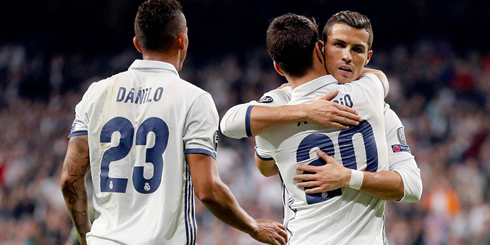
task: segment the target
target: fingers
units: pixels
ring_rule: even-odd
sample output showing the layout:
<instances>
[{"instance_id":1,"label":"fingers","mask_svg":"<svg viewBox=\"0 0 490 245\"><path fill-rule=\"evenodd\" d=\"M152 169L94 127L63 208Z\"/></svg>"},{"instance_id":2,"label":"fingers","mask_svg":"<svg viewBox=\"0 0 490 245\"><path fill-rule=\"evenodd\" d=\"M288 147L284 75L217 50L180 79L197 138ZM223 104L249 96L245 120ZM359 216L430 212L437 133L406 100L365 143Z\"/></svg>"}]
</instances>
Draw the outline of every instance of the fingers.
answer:
<instances>
[{"instance_id":1,"label":"fingers","mask_svg":"<svg viewBox=\"0 0 490 245\"><path fill-rule=\"evenodd\" d=\"M359 121L355 119L350 119L346 117L341 116L337 116L332 120L342 125L347 126L355 126L359 125ZM333 125L333 122L332 123Z\"/></svg>"},{"instance_id":2,"label":"fingers","mask_svg":"<svg viewBox=\"0 0 490 245\"><path fill-rule=\"evenodd\" d=\"M304 188L318 187L322 184L321 183L320 181L308 181L306 182L300 182L296 184L297 187Z\"/></svg>"},{"instance_id":3,"label":"fingers","mask_svg":"<svg viewBox=\"0 0 490 245\"><path fill-rule=\"evenodd\" d=\"M318 170L319 166L305 165L298 165L297 167L296 165L296 170L300 171L316 173ZM308 174L308 175L313 176L312 174Z\"/></svg>"},{"instance_id":4,"label":"fingers","mask_svg":"<svg viewBox=\"0 0 490 245\"><path fill-rule=\"evenodd\" d=\"M338 92L338 90L334 90L323 96L321 97L324 99L329 100L329 101L333 99L337 96Z\"/></svg>"},{"instance_id":5,"label":"fingers","mask_svg":"<svg viewBox=\"0 0 490 245\"><path fill-rule=\"evenodd\" d=\"M331 123L330 124L331 127L335 127L341 129L347 129L350 127L336 122L333 122Z\"/></svg>"},{"instance_id":6,"label":"fingers","mask_svg":"<svg viewBox=\"0 0 490 245\"><path fill-rule=\"evenodd\" d=\"M306 193L308 194L312 194L321 193L325 191L322 187L315 187L317 188L313 188L305 190Z\"/></svg>"},{"instance_id":7,"label":"fingers","mask_svg":"<svg viewBox=\"0 0 490 245\"><path fill-rule=\"evenodd\" d=\"M287 239L287 235L286 228L284 226L280 225L280 229L281 228L279 233L280 237L280 241L281 243L280 242L281 245L286 243Z\"/></svg>"},{"instance_id":8,"label":"fingers","mask_svg":"<svg viewBox=\"0 0 490 245\"><path fill-rule=\"evenodd\" d=\"M318 180L318 176L314 174L298 174L293 176L293 180L302 181L314 181Z\"/></svg>"},{"instance_id":9,"label":"fingers","mask_svg":"<svg viewBox=\"0 0 490 245\"><path fill-rule=\"evenodd\" d=\"M339 111L337 112L340 116L347 117L347 118L359 121L362 121L362 118L358 115L357 111L347 106L342 105L335 103L334 105Z\"/></svg>"},{"instance_id":10,"label":"fingers","mask_svg":"<svg viewBox=\"0 0 490 245\"><path fill-rule=\"evenodd\" d=\"M335 159L330 156L324 152L319 149L316 150L318 151L316 151L319 157L325 161L327 163L335 162Z\"/></svg>"},{"instance_id":11,"label":"fingers","mask_svg":"<svg viewBox=\"0 0 490 245\"><path fill-rule=\"evenodd\" d=\"M274 244L281 245L285 245L287 240L287 234L286 230L284 226L277 222L272 223L275 225L276 231L278 236L275 236L273 243Z\"/></svg>"}]
</instances>

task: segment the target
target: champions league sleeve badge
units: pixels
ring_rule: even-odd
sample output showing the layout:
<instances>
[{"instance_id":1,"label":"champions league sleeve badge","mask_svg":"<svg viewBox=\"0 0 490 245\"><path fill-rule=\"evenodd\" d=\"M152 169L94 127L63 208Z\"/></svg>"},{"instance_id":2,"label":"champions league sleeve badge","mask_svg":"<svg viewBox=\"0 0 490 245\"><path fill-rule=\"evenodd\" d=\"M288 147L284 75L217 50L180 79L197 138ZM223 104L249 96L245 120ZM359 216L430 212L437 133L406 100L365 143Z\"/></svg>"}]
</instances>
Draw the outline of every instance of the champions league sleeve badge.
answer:
<instances>
[{"instance_id":1,"label":"champions league sleeve badge","mask_svg":"<svg viewBox=\"0 0 490 245\"><path fill-rule=\"evenodd\" d=\"M260 99L258 102L261 103L271 103L273 102L273 98L272 97L267 95L268 96L264 96L261 98Z\"/></svg>"},{"instance_id":2,"label":"champions league sleeve badge","mask_svg":"<svg viewBox=\"0 0 490 245\"><path fill-rule=\"evenodd\" d=\"M398 139L400 143L400 144L404 145L408 145L406 139L404 131L404 129L405 128L401 127L397 129L397 133Z\"/></svg>"},{"instance_id":3,"label":"champions league sleeve badge","mask_svg":"<svg viewBox=\"0 0 490 245\"><path fill-rule=\"evenodd\" d=\"M399 152L411 152L406 140L406 138L404 133L404 129L405 128L401 127L397 129L397 136L400 144L396 144L391 146L392 150L394 153Z\"/></svg>"}]
</instances>

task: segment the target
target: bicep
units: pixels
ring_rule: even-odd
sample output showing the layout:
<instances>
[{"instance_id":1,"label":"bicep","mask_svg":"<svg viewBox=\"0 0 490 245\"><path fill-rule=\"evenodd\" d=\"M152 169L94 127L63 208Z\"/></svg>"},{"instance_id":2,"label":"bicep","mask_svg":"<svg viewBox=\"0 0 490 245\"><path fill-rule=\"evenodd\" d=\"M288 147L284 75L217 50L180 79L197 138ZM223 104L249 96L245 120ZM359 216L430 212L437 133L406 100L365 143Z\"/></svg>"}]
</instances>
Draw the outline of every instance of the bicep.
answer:
<instances>
[{"instance_id":1,"label":"bicep","mask_svg":"<svg viewBox=\"0 0 490 245\"><path fill-rule=\"evenodd\" d=\"M261 174L267 177L274 176L272 175L277 175L279 172L274 160L265 160L262 158L260 158L256 153L255 155L255 159L256 165Z\"/></svg>"},{"instance_id":2,"label":"bicep","mask_svg":"<svg viewBox=\"0 0 490 245\"><path fill-rule=\"evenodd\" d=\"M66 177L76 177L78 178L83 177L87 174L90 169L89 153L88 136L86 135L82 135L80 136L75 136L70 138L68 144L67 151L63 165L63 175L66 179Z\"/></svg>"},{"instance_id":3,"label":"bicep","mask_svg":"<svg viewBox=\"0 0 490 245\"><path fill-rule=\"evenodd\" d=\"M203 154L195 153L197 154L186 154L186 161L189 167L191 175L193 185L197 195L201 200L205 194L212 189L214 183L221 182L217 165L215 160L211 156Z\"/></svg>"}]
</instances>

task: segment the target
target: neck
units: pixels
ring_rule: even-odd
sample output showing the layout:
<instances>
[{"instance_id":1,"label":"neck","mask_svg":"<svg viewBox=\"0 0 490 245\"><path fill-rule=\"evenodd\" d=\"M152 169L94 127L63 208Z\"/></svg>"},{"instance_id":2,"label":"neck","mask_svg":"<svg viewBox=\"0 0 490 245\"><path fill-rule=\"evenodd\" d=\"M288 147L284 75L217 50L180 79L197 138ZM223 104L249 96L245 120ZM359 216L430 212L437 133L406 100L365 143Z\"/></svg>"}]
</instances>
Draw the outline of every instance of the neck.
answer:
<instances>
[{"instance_id":1,"label":"neck","mask_svg":"<svg viewBox=\"0 0 490 245\"><path fill-rule=\"evenodd\" d=\"M175 67L178 72L181 69L180 64L181 62L179 57L179 53L178 51L176 52L165 53L153 52L144 52L143 55L143 60L149 60L160 61L165 62L171 64Z\"/></svg>"},{"instance_id":2,"label":"neck","mask_svg":"<svg viewBox=\"0 0 490 245\"><path fill-rule=\"evenodd\" d=\"M285 75L287 80L290 84L293 90L294 89L301 85L311 81L317 78L322 76L327 75L327 74L324 68L318 69L314 68L309 70L308 71L304 76L300 77L291 77L287 75Z\"/></svg>"}]
</instances>

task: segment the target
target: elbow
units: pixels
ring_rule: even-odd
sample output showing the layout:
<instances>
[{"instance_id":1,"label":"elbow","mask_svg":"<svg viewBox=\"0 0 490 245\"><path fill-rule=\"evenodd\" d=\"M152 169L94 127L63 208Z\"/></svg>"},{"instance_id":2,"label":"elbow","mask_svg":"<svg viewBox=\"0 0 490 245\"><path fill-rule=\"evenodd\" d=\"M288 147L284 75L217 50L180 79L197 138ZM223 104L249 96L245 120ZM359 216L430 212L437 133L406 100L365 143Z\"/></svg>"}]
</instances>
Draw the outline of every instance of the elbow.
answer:
<instances>
[{"instance_id":1,"label":"elbow","mask_svg":"<svg viewBox=\"0 0 490 245\"><path fill-rule=\"evenodd\" d=\"M259 169L259 171L262 175L266 177L270 177L275 175L278 173L274 173L274 172L261 169Z\"/></svg>"},{"instance_id":2,"label":"elbow","mask_svg":"<svg viewBox=\"0 0 490 245\"><path fill-rule=\"evenodd\" d=\"M195 193L196 195L202 203L206 205L210 204L215 203L219 200L220 193L222 192L223 188L226 188L222 182L214 180L214 181L200 185L194 187Z\"/></svg>"},{"instance_id":3,"label":"elbow","mask_svg":"<svg viewBox=\"0 0 490 245\"><path fill-rule=\"evenodd\" d=\"M398 201L403 202L411 203L420 201L422 195L423 189L422 182L420 178L416 183L416 184L411 185L409 190L405 190L403 196L403 197Z\"/></svg>"},{"instance_id":4,"label":"elbow","mask_svg":"<svg viewBox=\"0 0 490 245\"><path fill-rule=\"evenodd\" d=\"M70 187L73 182L71 178L64 173L63 173L61 177L60 186L60 187L63 192L69 187Z\"/></svg>"}]
</instances>

